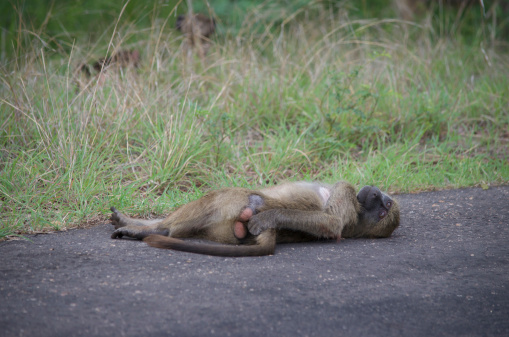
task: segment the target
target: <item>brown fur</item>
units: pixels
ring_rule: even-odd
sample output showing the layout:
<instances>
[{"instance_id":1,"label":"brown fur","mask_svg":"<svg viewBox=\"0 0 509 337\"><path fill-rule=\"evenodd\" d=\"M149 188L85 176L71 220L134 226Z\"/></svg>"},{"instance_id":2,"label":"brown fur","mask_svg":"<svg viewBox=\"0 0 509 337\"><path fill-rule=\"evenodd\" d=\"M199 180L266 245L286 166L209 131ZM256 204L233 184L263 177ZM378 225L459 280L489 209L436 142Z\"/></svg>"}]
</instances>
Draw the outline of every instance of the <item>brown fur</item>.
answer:
<instances>
[{"instance_id":1,"label":"brown fur","mask_svg":"<svg viewBox=\"0 0 509 337\"><path fill-rule=\"evenodd\" d=\"M441 0L443 1L435 0L393 0L394 5L395 4L401 18L405 20L413 20L416 16L420 16L423 14L433 6L444 6L453 8L457 8L461 12L468 7L481 2L480 0Z\"/></svg>"},{"instance_id":2,"label":"brown fur","mask_svg":"<svg viewBox=\"0 0 509 337\"><path fill-rule=\"evenodd\" d=\"M124 236L143 240L152 246L212 255L229 256L248 256L273 254L276 243L309 241L323 239L339 239L343 237L389 237L399 224L399 207L395 201L375 188L382 195L393 203L383 220L369 220L367 215L371 215L357 199L353 186L345 182L340 182L332 186L319 183L297 182L256 190L241 188L229 188L213 191L201 198L182 206L165 219L151 220L142 220L129 218L112 207L112 224L116 227L111 238L120 238ZM224 245L203 244L179 240L183 238L204 239L217 242ZM237 237L235 233L240 221L248 230L240 233L246 233L245 237ZM246 207L253 211L245 213ZM250 218L245 220L245 214L249 214Z\"/></svg>"},{"instance_id":3,"label":"brown fur","mask_svg":"<svg viewBox=\"0 0 509 337\"><path fill-rule=\"evenodd\" d=\"M93 68L98 72L101 72L111 67L124 68L131 67L138 68L140 60L140 55L139 51L135 50L121 50L109 57L102 58L98 60L93 64Z\"/></svg>"},{"instance_id":4,"label":"brown fur","mask_svg":"<svg viewBox=\"0 0 509 337\"><path fill-rule=\"evenodd\" d=\"M177 17L176 28L186 36L186 49L190 47L196 47L201 58L207 54L210 47L210 37L214 34L216 25L214 19L201 14L196 14L192 15L181 15Z\"/></svg>"},{"instance_id":5,"label":"brown fur","mask_svg":"<svg viewBox=\"0 0 509 337\"><path fill-rule=\"evenodd\" d=\"M74 71L73 77L77 87L77 91L82 90L92 83L93 68L95 71L94 77L100 85L104 82L104 73L109 69L130 68L128 67L138 68L140 60L140 53L136 50L121 50L111 56L99 59L91 65L84 63L79 64Z\"/></svg>"}]
</instances>

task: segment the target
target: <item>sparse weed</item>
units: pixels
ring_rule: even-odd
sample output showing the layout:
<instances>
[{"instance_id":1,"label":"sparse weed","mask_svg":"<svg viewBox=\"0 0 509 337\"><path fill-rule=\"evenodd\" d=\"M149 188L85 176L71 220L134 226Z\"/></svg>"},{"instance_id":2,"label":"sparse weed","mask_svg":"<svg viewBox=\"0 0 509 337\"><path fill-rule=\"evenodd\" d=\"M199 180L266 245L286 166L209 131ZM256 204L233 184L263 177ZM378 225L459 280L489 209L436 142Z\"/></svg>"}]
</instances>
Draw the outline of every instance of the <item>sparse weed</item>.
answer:
<instances>
[{"instance_id":1,"label":"sparse weed","mask_svg":"<svg viewBox=\"0 0 509 337\"><path fill-rule=\"evenodd\" d=\"M230 185L254 187L290 179L348 180L355 184L375 184L393 193L468 186L488 186L509 182L508 146L509 142L509 56L493 43L483 45L456 40L426 24L413 24L395 19L351 19L346 8L332 8L315 1L293 9L264 4L248 9L243 18L231 17L222 22L235 22L233 31L222 25L206 60L183 52L182 39L167 20L149 16L150 27L136 27L132 10L115 22L110 36L97 39L97 44L81 38L63 48L54 48L59 40L21 22L14 55L0 67L0 236L68 228L106 220L110 204L143 217L163 213L204 193L207 189ZM73 73L77 65L123 48L140 50L142 57L140 68L107 73L106 78L94 78L85 86L76 87Z\"/></svg>"}]
</instances>

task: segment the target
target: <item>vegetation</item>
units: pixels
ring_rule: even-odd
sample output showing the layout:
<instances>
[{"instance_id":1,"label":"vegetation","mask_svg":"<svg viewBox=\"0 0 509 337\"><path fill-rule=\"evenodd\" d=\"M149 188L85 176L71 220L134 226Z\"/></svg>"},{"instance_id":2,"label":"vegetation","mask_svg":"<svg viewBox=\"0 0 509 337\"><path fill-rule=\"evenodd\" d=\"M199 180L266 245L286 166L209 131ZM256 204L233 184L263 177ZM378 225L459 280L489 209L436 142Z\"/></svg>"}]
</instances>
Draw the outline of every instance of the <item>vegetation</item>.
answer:
<instances>
[{"instance_id":1,"label":"vegetation","mask_svg":"<svg viewBox=\"0 0 509 337\"><path fill-rule=\"evenodd\" d=\"M19 15L2 29L0 91L0 237L33 232L64 229L106 220L110 204L133 215L164 214L179 205L202 195L207 190L224 186L262 186L288 180L347 180L357 185L374 184L393 193L473 186L487 187L509 182L509 58L506 41L498 36L507 26L494 7L484 17L473 10L449 21L445 12L427 14L414 23L397 20L389 11L387 18L375 18L350 2L305 1L250 5L245 1L208 3L195 1L196 10L216 16L218 31L206 60L184 52L182 35L174 29L175 14L188 12L182 1L145 8L135 1L117 7L99 0L86 21L82 12L57 5L34 9L17 8ZM108 73L104 80L96 78L87 86L77 88L74 72L78 64L96 59L120 49L138 49L142 56L140 68ZM73 6L85 6L80 2L71 2Z\"/></svg>"}]
</instances>

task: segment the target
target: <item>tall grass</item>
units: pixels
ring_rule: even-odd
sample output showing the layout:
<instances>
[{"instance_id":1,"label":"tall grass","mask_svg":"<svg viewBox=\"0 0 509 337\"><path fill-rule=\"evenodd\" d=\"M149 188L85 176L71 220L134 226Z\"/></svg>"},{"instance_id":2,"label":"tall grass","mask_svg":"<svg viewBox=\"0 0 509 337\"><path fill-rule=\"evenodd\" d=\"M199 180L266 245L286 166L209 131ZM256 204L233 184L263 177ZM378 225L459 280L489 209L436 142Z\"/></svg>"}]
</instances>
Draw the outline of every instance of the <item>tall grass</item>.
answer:
<instances>
[{"instance_id":1,"label":"tall grass","mask_svg":"<svg viewBox=\"0 0 509 337\"><path fill-rule=\"evenodd\" d=\"M0 104L0 236L73 227L105 220L110 205L138 215L163 214L213 188L232 185L253 187L298 179L347 180L357 185L375 184L391 192L407 192L468 186L488 186L509 182L508 144L509 140L509 55L489 44L468 44L437 32L432 26L394 20L351 20L346 12L313 3L290 13L262 5L247 13L237 34L224 29L216 36L213 47L204 61L184 53L183 38L163 20L153 20L149 29L137 30L120 16L108 47L76 41L69 53L50 49L42 38L29 30L22 30L18 38L32 41L1 69ZM105 81L94 80L77 88L74 73L77 64L122 48L139 50L143 57L140 68L107 73ZM269 20L269 25L261 27L257 24Z\"/></svg>"}]
</instances>

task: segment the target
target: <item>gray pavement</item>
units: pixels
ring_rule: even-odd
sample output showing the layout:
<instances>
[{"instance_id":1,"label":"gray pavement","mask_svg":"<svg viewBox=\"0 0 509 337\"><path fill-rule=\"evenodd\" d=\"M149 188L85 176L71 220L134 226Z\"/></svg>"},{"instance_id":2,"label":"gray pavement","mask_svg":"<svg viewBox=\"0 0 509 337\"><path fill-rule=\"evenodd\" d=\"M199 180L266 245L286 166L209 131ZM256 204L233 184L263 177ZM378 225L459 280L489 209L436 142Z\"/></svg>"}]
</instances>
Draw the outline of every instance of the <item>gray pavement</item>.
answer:
<instances>
[{"instance_id":1,"label":"gray pavement","mask_svg":"<svg viewBox=\"0 0 509 337\"><path fill-rule=\"evenodd\" d=\"M337 243L325 242L279 245L274 256L237 258L212 257L151 248L139 241L110 239L112 228L109 224L61 233L31 236L26 240L0 242L0 336L333 336L509 336L509 186L486 189L466 189L397 196L402 206L402 224L389 239L350 239Z\"/></svg>"}]
</instances>

